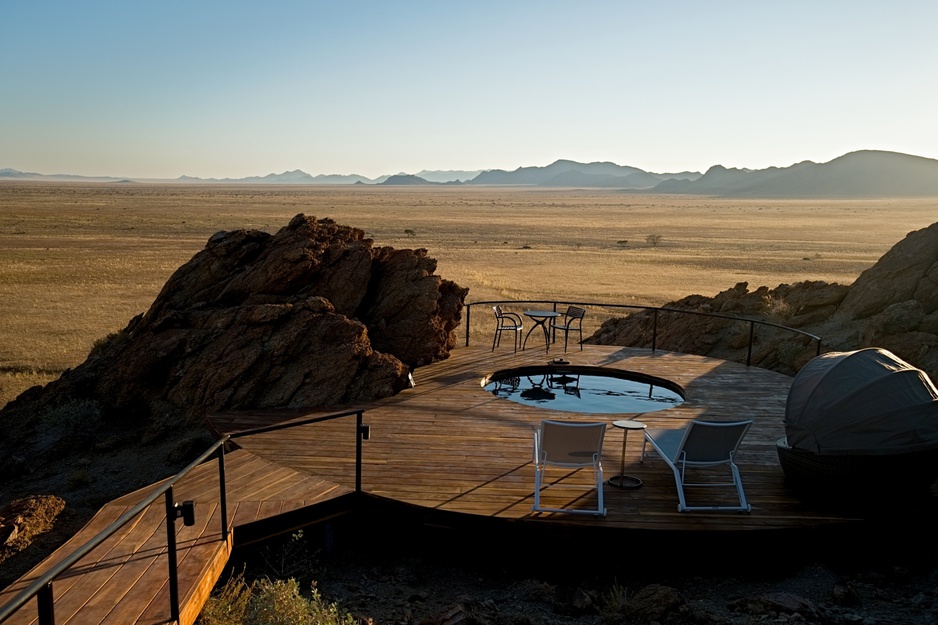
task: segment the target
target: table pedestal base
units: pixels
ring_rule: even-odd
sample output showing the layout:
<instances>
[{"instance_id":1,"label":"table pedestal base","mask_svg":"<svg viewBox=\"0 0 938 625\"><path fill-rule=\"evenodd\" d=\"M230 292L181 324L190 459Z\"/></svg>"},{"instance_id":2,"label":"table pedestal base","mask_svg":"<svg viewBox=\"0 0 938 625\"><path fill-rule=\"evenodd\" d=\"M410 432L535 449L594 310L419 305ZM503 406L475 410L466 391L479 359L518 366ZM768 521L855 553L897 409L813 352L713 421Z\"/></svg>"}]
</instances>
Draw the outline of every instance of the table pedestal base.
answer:
<instances>
[{"instance_id":1,"label":"table pedestal base","mask_svg":"<svg viewBox=\"0 0 938 625\"><path fill-rule=\"evenodd\" d=\"M625 489L635 489L641 487L643 483L639 478L633 476L623 475L616 475L608 479L608 483L612 486Z\"/></svg>"}]
</instances>

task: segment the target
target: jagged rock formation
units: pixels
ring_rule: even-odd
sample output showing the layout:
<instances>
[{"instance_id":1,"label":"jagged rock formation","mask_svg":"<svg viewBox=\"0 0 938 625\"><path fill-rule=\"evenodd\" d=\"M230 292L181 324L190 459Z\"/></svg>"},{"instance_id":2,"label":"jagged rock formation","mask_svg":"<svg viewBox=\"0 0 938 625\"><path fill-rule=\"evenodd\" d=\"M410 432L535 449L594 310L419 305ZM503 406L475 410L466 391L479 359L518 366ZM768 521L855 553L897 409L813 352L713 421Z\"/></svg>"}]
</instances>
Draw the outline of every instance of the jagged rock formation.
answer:
<instances>
[{"instance_id":1,"label":"jagged rock formation","mask_svg":"<svg viewBox=\"0 0 938 625\"><path fill-rule=\"evenodd\" d=\"M30 437L26 424L67 404L94 413L103 429L118 423L142 429L144 438L157 438L162 432L200 423L201 417L213 411L265 408L330 406L350 402L364 402L392 395L406 386L411 368L449 357L467 290L434 274L436 263L425 251L374 247L360 230L300 215L274 235L258 231L217 232L203 250L173 274L149 310L95 347L87 361L45 387L30 389L0 413L3 423L16 423L15 435L6 437L0 465L13 470L9 459L47 450L30 450L41 437Z\"/></svg>"},{"instance_id":2,"label":"jagged rock formation","mask_svg":"<svg viewBox=\"0 0 938 625\"><path fill-rule=\"evenodd\" d=\"M824 340L822 351L844 351L873 346L885 348L938 380L938 222L928 227L908 234L850 286L817 282L799 282L791 285L783 284L773 289L764 286L750 292L746 282L711 297L691 295L664 307L763 320L796 328L819 336ZM731 319L660 312L658 316L658 348L718 357L746 362L750 324ZM751 364L792 374L816 354L816 345L810 338L760 325L756 330ZM651 347L653 314L642 311L626 317L607 320L586 342L603 344Z\"/></svg>"}]
</instances>

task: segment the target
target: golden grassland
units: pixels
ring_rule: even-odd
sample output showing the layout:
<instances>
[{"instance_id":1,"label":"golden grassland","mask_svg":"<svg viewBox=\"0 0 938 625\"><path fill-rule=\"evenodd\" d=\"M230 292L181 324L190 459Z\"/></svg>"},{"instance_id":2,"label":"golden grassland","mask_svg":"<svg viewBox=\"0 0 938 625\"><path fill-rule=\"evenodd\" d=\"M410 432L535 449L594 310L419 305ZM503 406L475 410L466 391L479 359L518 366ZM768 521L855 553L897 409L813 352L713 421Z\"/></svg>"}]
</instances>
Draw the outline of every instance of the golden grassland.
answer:
<instances>
[{"instance_id":1,"label":"golden grassland","mask_svg":"<svg viewBox=\"0 0 938 625\"><path fill-rule=\"evenodd\" d=\"M910 231L930 225L938 214L938 198L857 200L780 200L641 195L610 190L438 186L418 187L207 185L111 183L4 182L0 184L0 407L31 384L46 382L83 361L95 341L124 327L133 316L146 310L172 272L202 248L209 237L218 230L255 229L275 232L299 212L360 228L378 244L402 248L426 248L438 262L438 274L470 289L468 302L496 299L548 299L658 305L692 294L712 295L745 280L753 288L809 280L849 283ZM488 340L484 329L474 321L472 335ZM650 233L663 236L657 247L645 242Z\"/></svg>"}]
</instances>

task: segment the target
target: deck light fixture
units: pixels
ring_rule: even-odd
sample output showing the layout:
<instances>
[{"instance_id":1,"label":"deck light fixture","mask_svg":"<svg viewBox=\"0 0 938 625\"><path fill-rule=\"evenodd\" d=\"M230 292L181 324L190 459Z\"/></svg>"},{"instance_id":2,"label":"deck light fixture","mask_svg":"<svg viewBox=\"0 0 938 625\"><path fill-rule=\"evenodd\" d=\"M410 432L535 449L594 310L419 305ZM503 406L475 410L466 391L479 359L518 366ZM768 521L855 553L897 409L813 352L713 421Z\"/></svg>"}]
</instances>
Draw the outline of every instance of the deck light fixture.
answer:
<instances>
[{"instance_id":1,"label":"deck light fixture","mask_svg":"<svg viewBox=\"0 0 938 625\"><path fill-rule=\"evenodd\" d=\"M185 526L193 526L195 523L195 502L192 500L187 500L181 503L174 503L174 507L176 511L176 518L182 517Z\"/></svg>"}]
</instances>

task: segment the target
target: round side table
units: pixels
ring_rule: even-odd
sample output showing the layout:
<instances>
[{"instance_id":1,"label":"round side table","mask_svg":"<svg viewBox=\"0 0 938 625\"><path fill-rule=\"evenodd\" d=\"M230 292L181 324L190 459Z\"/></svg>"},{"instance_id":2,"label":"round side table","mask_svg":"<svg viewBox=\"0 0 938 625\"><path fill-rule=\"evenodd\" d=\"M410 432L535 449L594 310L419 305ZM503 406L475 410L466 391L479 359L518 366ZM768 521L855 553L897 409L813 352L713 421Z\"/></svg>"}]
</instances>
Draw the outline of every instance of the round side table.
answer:
<instances>
[{"instance_id":1,"label":"round side table","mask_svg":"<svg viewBox=\"0 0 938 625\"><path fill-rule=\"evenodd\" d=\"M625 475L625 458L627 439L630 430L643 430L647 427L645 423L633 420L616 420L612 425L617 428L623 429L623 440L620 471L619 475L613 476L608 479L608 483L612 486L625 489L634 489L642 486L642 481L638 478L633 476Z\"/></svg>"}]
</instances>

